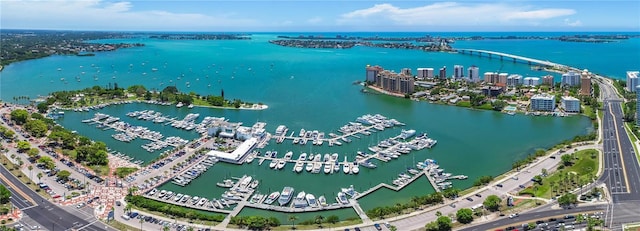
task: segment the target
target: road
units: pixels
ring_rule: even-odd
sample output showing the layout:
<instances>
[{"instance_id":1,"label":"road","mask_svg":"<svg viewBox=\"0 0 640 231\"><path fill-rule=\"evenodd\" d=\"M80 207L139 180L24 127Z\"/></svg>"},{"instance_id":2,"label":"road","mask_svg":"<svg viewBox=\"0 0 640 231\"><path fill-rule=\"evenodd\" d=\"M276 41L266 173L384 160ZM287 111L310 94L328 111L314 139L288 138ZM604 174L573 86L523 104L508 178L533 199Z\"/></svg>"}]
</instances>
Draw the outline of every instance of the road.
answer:
<instances>
[{"instance_id":1,"label":"road","mask_svg":"<svg viewBox=\"0 0 640 231\"><path fill-rule=\"evenodd\" d=\"M0 169L0 182L8 188L12 194L11 202L27 216L34 220L42 226L42 228L53 231L58 230L69 230L74 228L78 230L96 231L101 230L113 230L94 218L82 218L63 209L43 198L38 194L31 190L14 176L3 166Z\"/></svg>"},{"instance_id":2,"label":"road","mask_svg":"<svg viewBox=\"0 0 640 231\"><path fill-rule=\"evenodd\" d=\"M562 217L567 214L586 213L598 211L606 211L606 205L593 205L591 206L583 206L579 207L569 210L561 209L521 214L518 217L511 219L507 217L488 223L483 224L461 229L460 231L472 231L491 230L497 227L510 226L515 226L519 228L523 223L535 222L537 220L545 220L552 217L557 218Z\"/></svg>"}]
</instances>

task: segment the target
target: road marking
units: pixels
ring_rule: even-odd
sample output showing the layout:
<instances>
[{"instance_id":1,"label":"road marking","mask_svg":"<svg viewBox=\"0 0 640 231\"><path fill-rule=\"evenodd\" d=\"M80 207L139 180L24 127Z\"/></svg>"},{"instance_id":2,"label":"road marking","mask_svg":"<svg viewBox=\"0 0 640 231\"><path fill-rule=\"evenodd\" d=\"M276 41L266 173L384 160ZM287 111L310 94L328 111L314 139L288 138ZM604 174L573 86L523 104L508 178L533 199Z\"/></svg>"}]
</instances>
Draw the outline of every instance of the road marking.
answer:
<instances>
[{"instance_id":1,"label":"road marking","mask_svg":"<svg viewBox=\"0 0 640 231\"><path fill-rule=\"evenodd\" d=\"M37 205L34 205L20 209L23 211L28 210L26 209L30 209L36 207L37 207Z\"/></svg>"},{"instance_id":2,"label":"road marking","mask_svg":"<svg viewBox=\"0 0 640 231\"><path fill-rule=\"evenodd\" d=\"M625 185L629 185L628 177L627 176L626 169L623 156L622 155L622 150L619 136L619 132L617 127L617 123L616 120L613 120L615 131L616 129L616 135L619 151L620 149L620 155L622 164L622 168L625 181ZM609 111L612 117L615 118L615 117L612 110L611 103L609 103ZM627 193L630 193L630 191L627 187Z\"/></svg>"},{"instance_id":3,"label":"road marking","mask_svg":"<svg viewBox=\"0 0 640 231\"><path fill-rule=\"evenodd\" d=\"M8 186L12 188L19 194L24 198L31 202L33 205L37 205L38 204L34 200L21 190L14 184L10 181L3 175L0 174L0 178L5 182L6 182Z\"/></svg>"}]
</instances>

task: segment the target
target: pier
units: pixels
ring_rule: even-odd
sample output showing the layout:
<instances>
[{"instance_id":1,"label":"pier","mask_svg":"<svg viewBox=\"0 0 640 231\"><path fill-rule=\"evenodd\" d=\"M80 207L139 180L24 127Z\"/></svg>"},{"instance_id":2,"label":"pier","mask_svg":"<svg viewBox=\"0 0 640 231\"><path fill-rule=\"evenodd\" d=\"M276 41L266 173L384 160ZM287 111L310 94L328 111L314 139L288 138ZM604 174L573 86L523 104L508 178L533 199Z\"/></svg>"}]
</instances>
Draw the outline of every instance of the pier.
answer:
<instances>
[{"instance_id":1,"label":"pier","mask_svg":"<svg viewBox=\"0 0 640 231\"><path fill-rule=\"evenodd\" d=\"M125 133L129 136L143 139L155 142L156 143L161 143L168 146L177 147L180 145L178 144L168 142L148 136L143 136L139 134L131 132L116 125L118 124L114 123L111 123L107 121L103 121L95 118L92 118L90 124L98 124L106 128L102 129L104 130L113 129L117 131Z\"/></svg>"},{"instance_id":2,"label":"pier","mask_svg":"<svg viewBox=\"0 0 640 231\"><path fill-rule=\"evenodd\" d=\"M457 49L458 54L467 54L472 55L476 52L481 58L484 53L490 60L494 55L501 60L504 60L505 58L510 59L514 62L518 61L526 63L530 65L535 64L541 65L547 67L552 67L561 68L567 66L555 63L546 60L542 60L531 58L510 54L500 52L484 50L472 49Z\"/></svg>"}]
</instances>

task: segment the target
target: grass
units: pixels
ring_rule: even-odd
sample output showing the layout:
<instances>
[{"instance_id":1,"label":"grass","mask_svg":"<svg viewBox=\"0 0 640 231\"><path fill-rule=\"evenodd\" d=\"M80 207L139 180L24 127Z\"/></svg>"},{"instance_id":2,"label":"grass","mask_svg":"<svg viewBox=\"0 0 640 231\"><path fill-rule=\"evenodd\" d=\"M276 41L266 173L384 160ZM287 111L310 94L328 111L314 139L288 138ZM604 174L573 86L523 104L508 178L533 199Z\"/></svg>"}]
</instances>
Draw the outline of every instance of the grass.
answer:
<instances>
[{"instance_id":1,"label":"grass","mask_svg":"<svg viewBox=\"0 0 640 231\"><path fill-rule=\"evenodd\" d=\"M463 107L471 107L471 102L467 101L461 101L457 103L456 106Z\"/></svg>"},{"instance_id":2,"label":"grass","mask_svg":"<svg viewBox=\"0 0 640 231\"><path fill-rule=\"evenodd\" d=\"M175 217L174 220L185 222L193 223L197 222L197 224L200 224L208 226L214 226L218 224L219 224L219 222L207 221L196 220L192 220L185 218L179 217ZM154 215L160 217L167 217L167 214L161 212L148 210L149 209L139 207L132 204L132 209L133 209Z\"/></svg>"},{"instance_id":3,"label":"grass","mask_svg":"<svg viewBox=\"0 0 640 231\"><path fill-rule=\"evenodd\" d=\"M630 123L625 123L625 129L632 142L632 146L636 155L638 163L640 164L640 154L636 146L637 138L634 134L633 131L634 127L635 126Z\"/></svg>"},{"instance_id":4,"label":"grass","mask_svg":"<svg viewBox=\"0 0 640 231\"><path fill-rule=\"evenodd\" d=\"M486 103L477 107L475 108L479 109L488 110L493 110L493 108L490 103Z\"/></svg>"},{"instance_id":5,"label":"grass","mask_svg":"<svg viewBox=\"0 0 640 231\"><path fill-rule=\"evenodd\" d=\"M355 219L353 220L345 220L334 224L330 223L322 223L322 228L324 229L341 227L362 224L362 221L359 219ZM300 225L296 224L295 226L296 230L309 230L316 229L320 228L316 224L312 225ZM281 226L275 227L270 230L291 230L292 227L288 221L280 221L283 222Z\"/></svg>"},{"instance_id":6,"label":"grass","mask_svg":"<svg viewBox=\"0 0 640 231\"><path fill-rule=\"evenodd\" d=\"M596 118L595 112L594 111L592 107L588 106L584 106L583 113L586 116L590 118Z\"/></svg>"},{"instance_id":7,"label":"grass","mask_svg":"<svg viewBox=\"0 0 640 231\"><path fill-rule=\"evenodd\" d=\"M632 224L627 224L623 225L624 229L624 231L640 231L640 223L634 223Z\"/></svg>"},{"instance_id":8,"label":"grass","mask_svg":"<svg viewBox=\"0 0 640 231\"><path fill-rule=\"evenodd\" d=\"M50 199L51 199L51 195L50 195L46 192L44 190L40 190L40 188L32 181L28 178L28 175L24 175L21 170L17 168L17 165L15 165L11 162L9 160L5 155L1 154L0 155L0 159L2 160L2 164L9 170L10 170L11 174L15 176L23 183L29 188L36 192L45 198ZM34 200L38 198L33 198ZM19 155L21 154L16 154ZM35 172L34 175L35 177Z\"/></svg>"},{"instance_id":9,"label":"grass","mask_svg":"<svg viewBox=\"0 0 640 231\"><path fill-rule=\"evenodd\" d=\"M139 228L135 228L131 226L129 226L123 223L117 221L117 220L113 220L107 223L108 224L114 228L121 231L137 231L141 230Z\"/></svg>"},{"instance_id":10,"label":"grass","mask_svg":"<svg viewBox=\"0 0 640 231\"><path fill-rule=\"evenodd\" d=\"M109 174L109 166L107 165L93 165L88 167L94 171L96 175L103 176L105 176Z\"/></svg>"},{"instance_id":11,"label":"grass","mask_svg":"<svg viewBox=\"0 0 640 231\"><path fill-rule=\"evenodd\" d=\"M521 191L519 194L527 194L537 196L535 197L550 198L555 196L564 190L560 190L565 183L560 183L556 184L557 194L552 193L550 182L561 182L561 175L566 173L577 174L579 179L589 182L591 182L588 175L595 176L598 169L599 160L597 156L598 151L594 149L589 149L580 151L574 153L576 159L572 165L560 170L554 172L550 175L543 178L542 185L535 184L535 186L531 186ZM579 187L579 180L576 181L572 180L568 182L572 185L566 190L571 190ZM591 159L593 152L596 152L596 157Z\"/></svg>"}]
</instances>

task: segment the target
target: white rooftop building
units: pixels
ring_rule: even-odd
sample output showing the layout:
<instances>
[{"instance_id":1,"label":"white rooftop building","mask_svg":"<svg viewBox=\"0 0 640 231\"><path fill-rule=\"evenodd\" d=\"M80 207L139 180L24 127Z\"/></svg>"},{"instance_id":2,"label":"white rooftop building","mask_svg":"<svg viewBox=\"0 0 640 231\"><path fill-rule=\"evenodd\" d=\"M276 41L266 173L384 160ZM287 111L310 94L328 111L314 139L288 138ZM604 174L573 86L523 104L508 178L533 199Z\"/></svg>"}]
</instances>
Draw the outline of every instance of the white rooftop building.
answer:
<instances>
[{"instance_id":1,"label":"white rooftop building","mask_svg":"<svg viewBox=\"0 0 640 231\"><path fill-rule=\"evenodd\" d=\"M627 74L626 83L626 87L627 91L631 92L635 92L636 90L636 86L638 86L639 85L638 80L638 76L640 73L639 71L628 71Z\"/></svg>"},{"instance_id":2,"label":"white rooftop building","mask_svg":"<svg viewBox=\"0 0 640 231\"><path fill-rule=\"evenodd\" d=\"M579 113L581 108L580 107L580 100L576 98L569 96L563 96L561 99L561 106L564 110L566 112L575 113Z\"/></svg>"}]
</instances>

